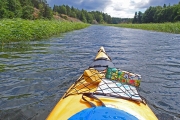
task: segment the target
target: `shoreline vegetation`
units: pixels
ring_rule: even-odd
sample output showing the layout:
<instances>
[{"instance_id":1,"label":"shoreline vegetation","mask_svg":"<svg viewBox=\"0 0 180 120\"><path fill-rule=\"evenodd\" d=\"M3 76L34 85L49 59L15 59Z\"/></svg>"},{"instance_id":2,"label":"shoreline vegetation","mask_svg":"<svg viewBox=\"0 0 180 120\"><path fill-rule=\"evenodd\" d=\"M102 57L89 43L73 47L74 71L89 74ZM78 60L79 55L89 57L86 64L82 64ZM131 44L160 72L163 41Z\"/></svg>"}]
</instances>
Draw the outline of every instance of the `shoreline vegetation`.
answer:
<instances>
[{"instance_id":1,"label":"shoreline vegetation","mask_svg":"<svg viewBox=\"0 0 180 120\"><path fill-rule=\"evenodd\" d=\"M70 31L86 28L87 27L91 25L86 23L80 22L72 22L56 20L44 20L40 19L36 20L27 20L16 18L18 19L4 19L0 20L0 32L1 30L0 37L0 44L3 44L11 42L24 41L37 40L50 37L54 35L56 35Z\"/></svg>"},{"instance_id":2,"label":"shoreline vegetation","mask_svg":"<svg viewBox=\"0 0 180 120\"><path fill-rule=\"evenodd\" d=\"M120 27L127 28L138 29L147 30L161 32L165 32L169 33L180 34L180 22L173 23L167 22L169 23L154 23L138 24L106 24L109 26Z\"/></svg>"},{"instance_id":3,"label":"shoreline vegetation","mask_svg":"<svg viewBox=\"0 0 180 120\"><path fill-rule=\"evenodd\" d=\"M107 25L111 26L128 28L148 30L178 34L180 34L180 18L180 11L179 13L180 5L180 1L176 4L172 5L168 5L164 4L163 6L156 6L147 8L143 14L141 11L135 13L134 18L120 18L112 17L106 13L98 11L88 11L84 9L80 10L72 6L64 5L55 5L51 8L46 0L12 0L14 1L1 0L0 3L1 12L0 17L0 45L3 45L7 43L19 41L23 41L38 40L50 37L54 35L58 35L62 33L74 30L82 29L91 25L92 24L96 24Z\"/></svg>"},{"instance_id":4,"label":"shoreline vegetation","mask_svg":"<svg viewBox=\"0 0 180 120\"><path fill-rule=\"evenodd\" d=\"M14 19L4 19L0 20L0 32L1 30L0 39L0 43L1 45L12 42L26 41L35 40L39 40L44 38L48 38L55 35L59 35L62 33L68 32L70 31L82 29L90 26L92 24L89 24L81 22L73 22L57 20L45 20L41 19L35 20L26 20L18 18ZM156 31L161 32L173 33L176 34L180 34L180 22L175 22L177 23L160 23L132 24L105 24L109 26L128 28L137 29Z\"/></svg>"}]
</instances>

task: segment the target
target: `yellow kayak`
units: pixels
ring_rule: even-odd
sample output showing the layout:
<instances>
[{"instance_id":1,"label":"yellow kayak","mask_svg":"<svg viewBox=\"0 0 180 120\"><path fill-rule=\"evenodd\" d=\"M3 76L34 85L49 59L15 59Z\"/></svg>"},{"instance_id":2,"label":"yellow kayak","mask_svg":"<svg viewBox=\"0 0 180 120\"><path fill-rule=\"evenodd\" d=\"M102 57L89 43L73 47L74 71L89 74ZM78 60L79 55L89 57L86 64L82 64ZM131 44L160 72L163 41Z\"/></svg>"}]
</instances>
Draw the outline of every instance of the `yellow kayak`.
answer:
<instances>
[{"instance_id":1,"label":"yellow kayak","mask_svg":"<svg viewBox=\"0 0 180 120\"><path fill-rule=\"evenodd\" d=\"M93 62L67 91L61 99L52 110L46 120L110 120L114 119L121 120L157 120L157 118L147 104L144 98L138 94L137 88L140 84L140 75L121 70L115 67L110 58L105 51L103 47L101 47L98 52Z\"/></svg>"}]
</instances>

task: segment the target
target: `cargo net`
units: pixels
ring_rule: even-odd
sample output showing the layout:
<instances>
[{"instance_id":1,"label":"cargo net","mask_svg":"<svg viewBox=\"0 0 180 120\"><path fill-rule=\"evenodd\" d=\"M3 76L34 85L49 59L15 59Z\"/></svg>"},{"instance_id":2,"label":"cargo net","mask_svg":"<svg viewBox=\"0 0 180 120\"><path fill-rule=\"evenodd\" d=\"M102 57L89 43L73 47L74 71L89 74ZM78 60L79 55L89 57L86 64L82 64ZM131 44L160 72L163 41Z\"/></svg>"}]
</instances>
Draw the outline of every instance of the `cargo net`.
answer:
<instances>
[{"instance_id":1,"label":"cargo net","mask_svg":"<svg viewBox=\"0 0 180 120\"><path fill-rule=\"evenodd\" d=\"M89 69L84 71L84 73L74 84L65 94L64 98L71 95L74 95L86 93L92 93L95 95L99 95L111 97L119 98L136 101L137 102L141 102L146 104L146 103L145 99L141 96L139 94L137 90L137 88L140 84L140 79L141 79L140 75L136 74L133 74L126 71L122 71L115 68L107 68L107 70L105 71L99 72L93 68L91 68Z\"/></svg>"}]
</instances>

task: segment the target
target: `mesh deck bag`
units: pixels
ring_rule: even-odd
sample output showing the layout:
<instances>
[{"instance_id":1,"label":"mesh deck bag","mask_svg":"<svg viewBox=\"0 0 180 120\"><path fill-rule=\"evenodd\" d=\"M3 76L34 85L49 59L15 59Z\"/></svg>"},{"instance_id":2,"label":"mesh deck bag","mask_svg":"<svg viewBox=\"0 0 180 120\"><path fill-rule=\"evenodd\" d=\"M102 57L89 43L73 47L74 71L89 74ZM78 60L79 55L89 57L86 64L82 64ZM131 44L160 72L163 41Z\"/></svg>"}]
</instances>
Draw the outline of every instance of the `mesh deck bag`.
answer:
<instances>
[{"instance_id":1,"label":"mesh deck bag","mask_svg":"<svg viewBox=\"0 0 180 120\"><path fill-rule=\"evenodd\" d=\"M91 68L86 70L85 70L83 74L65 94L64 98L70 95L82 94L87 93L93 93L94 95L98 95L111 97L127 99L128 100L132 100L138 102L146 103L144 98L143 97L139 95L137 87L140 85L140 81L141 77L140 75L131 73L126 71L121 71L115 68L107 68L107 70L106 71L102 71L100 72L93 68Z\"/></svg>"},{"instance_id":2,"label":"mesh deck bag","mask_svg":"<svg viewBox=\"0 0 180 120\"><path fill-rule=\"evenodd\" d=\"M85 70L83 74L84 75L81 75L78 79L73 85L65 94L64 98L70 95L73 95L87 93L94 93L96 90L98 85L102 80L102 78L105 78L105 74L103 72L99 72L95 69L94 68L90 68L90 69Z\"/></svg>"}]
</instances>

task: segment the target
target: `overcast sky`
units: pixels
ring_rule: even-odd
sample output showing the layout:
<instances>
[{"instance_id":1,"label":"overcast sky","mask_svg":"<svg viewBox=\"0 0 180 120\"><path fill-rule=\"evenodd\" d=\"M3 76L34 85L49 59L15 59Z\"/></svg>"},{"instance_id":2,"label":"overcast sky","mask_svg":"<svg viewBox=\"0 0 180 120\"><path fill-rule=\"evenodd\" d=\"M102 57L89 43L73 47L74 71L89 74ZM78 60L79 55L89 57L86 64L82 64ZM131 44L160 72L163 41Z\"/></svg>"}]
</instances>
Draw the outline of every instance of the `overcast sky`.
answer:
<instances>
[{"instance_id":1,"label":"overcast sky","mask_svg":"<svg viewBox=\"0 0 180 120\"><path fill-rule=\"evenodd\" d=\"M133 18L135 13L136 12L140 11L143 12L148 8L151 6L159 6L157 5L163 6L164 4L169 5L169 4L171 5L178 4L180 0L47 0L48 4L52 7L55 5L67 5L71 7L72 6L79 9L79 10L84 9L88 11L100 11L106 13L112 17L127 18Z\"/></svg>"}]
</instances>

